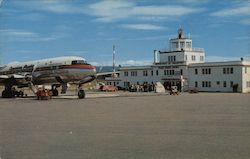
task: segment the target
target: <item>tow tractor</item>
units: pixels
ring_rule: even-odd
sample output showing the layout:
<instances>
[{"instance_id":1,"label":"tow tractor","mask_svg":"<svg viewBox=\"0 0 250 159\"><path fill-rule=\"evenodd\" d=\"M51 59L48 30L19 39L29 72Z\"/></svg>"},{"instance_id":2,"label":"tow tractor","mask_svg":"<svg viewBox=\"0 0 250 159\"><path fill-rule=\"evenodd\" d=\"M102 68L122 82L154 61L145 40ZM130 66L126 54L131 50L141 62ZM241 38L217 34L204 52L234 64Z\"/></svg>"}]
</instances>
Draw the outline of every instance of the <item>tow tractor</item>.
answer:
<instances>
[{"instance_id":1,"label":"tow tractor","mask_svg":"<svg viewBox=\"0 0 250 159\"><path fill-rule=\"evenodd\" d=\"M171 88L169 94L172 95L179 95L179 93L177 87L178 86L171 86Z\"/></svg>"},{"instance_id":2,"label":"tow tractor","mask_svg":"<svg viewBox=\"0 0 250 159\"><path fill-rule=\"evenodd\" d=\"M40 88L39 87L36 93L38 101L39 100L47 100L52 98L53 92L49 89L47 89L44 87Z\"/></svg>"}]
</instances>

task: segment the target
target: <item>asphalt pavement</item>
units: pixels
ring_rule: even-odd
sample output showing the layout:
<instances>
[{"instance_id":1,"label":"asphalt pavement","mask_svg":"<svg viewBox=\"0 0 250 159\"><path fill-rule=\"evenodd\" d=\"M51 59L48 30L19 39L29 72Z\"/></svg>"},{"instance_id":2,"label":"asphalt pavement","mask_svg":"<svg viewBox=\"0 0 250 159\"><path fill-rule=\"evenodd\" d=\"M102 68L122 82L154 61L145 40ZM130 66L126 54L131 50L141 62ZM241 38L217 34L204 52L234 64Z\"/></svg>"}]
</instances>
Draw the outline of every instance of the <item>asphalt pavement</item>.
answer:
<instances>
[{"instance_id":1,"label":"asphalt pavement","mask_svg":"<svg viewBox=\"0 0 250 159\"><path fill-rule=\"evenodd\" d=\"M250 159L250 94L226 93L207 93L189 94L185 93L177 96L172 96L164 94L159 95L141 94L130 94L108 95L106 99L100 96L88 97L84 100L61 98L44 101L39 101L34 98L14 99L4 99L0 98L0 159L94 159L209 159Z\"/></svg>"}]
</instances>

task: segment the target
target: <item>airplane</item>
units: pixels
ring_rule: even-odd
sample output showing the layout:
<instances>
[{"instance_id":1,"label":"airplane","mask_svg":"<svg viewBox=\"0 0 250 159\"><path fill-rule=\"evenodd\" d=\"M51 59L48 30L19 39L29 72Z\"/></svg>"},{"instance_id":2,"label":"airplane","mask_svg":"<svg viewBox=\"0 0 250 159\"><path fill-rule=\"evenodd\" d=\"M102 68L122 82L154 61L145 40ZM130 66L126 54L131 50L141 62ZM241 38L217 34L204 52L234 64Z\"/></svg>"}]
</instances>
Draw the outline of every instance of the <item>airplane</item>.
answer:
<instances>
[{"instance_id":1,"label":"airplane","mask_svg":"<svg viewBox=\"0 0 250 159\"><path fill-rule=\"evenodd\" d=\"M37 87L39 85L51 85L52 91L53 96L58 96L59 93L57 89L60 85L62 88L61 93L63 94L67 92L68 84L78 84L78 96L80 99L85 98L85 92L82 88L82 84L88 83L96 79L97 73L96 75L96 70L95 66L88 64L84 58L77 56L63 56L61 57L51 58L25 62L15 62L0 66L0 85L4 85L4 89L2 92L2 98L11 98L17 96L13 90L13 86L17 86L19 88L28 87L36 94L38 90ZM20 93L23 95L23 92Z\"/></svg>"}]
</instances>

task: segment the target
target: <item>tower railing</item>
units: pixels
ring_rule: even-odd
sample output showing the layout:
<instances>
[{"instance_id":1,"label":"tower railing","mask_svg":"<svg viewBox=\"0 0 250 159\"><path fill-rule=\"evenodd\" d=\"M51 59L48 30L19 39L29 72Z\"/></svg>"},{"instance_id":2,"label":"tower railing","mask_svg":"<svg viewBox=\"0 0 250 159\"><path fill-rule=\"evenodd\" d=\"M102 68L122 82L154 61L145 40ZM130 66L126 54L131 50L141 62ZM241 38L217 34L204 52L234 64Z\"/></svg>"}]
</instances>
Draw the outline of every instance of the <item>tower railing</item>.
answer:
<instances>
[{"instance_id":1,"label":"tower railing","mask_svg":"<svg viewBox=\"0 0 250 159\"><path fill-rule=\"evenodd\" d=\"M160 52L165 52L180 51L185 51L200 52L204 52L204 49L202 48L177 48L171 49L168 48L160 50Z\"/></svg>"}]
</instances>

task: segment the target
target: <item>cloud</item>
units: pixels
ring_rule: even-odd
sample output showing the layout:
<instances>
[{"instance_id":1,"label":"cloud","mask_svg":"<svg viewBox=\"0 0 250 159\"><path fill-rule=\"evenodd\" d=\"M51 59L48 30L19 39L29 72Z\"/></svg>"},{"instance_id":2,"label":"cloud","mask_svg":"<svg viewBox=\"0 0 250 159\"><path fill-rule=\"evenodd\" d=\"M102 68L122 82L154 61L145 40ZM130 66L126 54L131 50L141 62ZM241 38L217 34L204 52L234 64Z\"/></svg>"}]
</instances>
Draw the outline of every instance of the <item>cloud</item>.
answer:
<instances>
[{"instance_id":1,"label":"cloud","mask_svg":"<svg viewBox=\"0 0 250 159\"><path fill-rule=\"evenodd\" d=\"M135 6L135 3L123 1L115 1L111 0L113 1L103 1L92 4L91 3L88 7L88 11L86 13L90 15L95 16L97 17L97 21L105 22L109 22L114 20L126 18L130 16L132 8Z\"/></svg>"},{"instance_id":2,"label":"cloud","mask_svg":"<svg viewBox=\"0 0 250 159\"><path fill-rule=\"evenodd\" d=\"M240 57L229 57L215 56L206 56L206 62L214 62L229 61L239 61L240 59Z\"/></svg>"},{"instance_id":3,"label":"cloud","mask_svg":"<svg viewBox=\"0 0 250 159\"><path fill-rule=\"evenodd\" d=\"M32 1L25 1L27 2L19 1L14 1L14 4L18 6L20 6L26 9L33 10L45 11L50 12L62 14L65 13L83 13L83 8L80 7L76 5L71 5L74 4L69 1L63 0L43 0L39 1L35 0L30 0Z\"/></svg>"},{"instance_id":4,"label":"cloud","mask_svg":"<svg viewBox=\"0 0 250 159\"><path fill-rule=\"evenodd\" d=\"M126 38L123 40L136 41L142 41L140 40L145 41L146 40L150 41L154 40L152 41L159 40L164 40L169 39L167 38L171 36L169 35L170 36L166 35L162 35L164 36L153 36L143 37L139 36L141 37Z\"/></svg>"},{"instance_id":5,"label":"cloud","mask_svg":"<svg viewBox=\"0 0 250 159\"><path fill-rule=\"evenodd\" d=\"M118 63L123 66L139 66L152 65L152 61L150 60L129 60L125 61Z\"/></svg>"},{"instance_id":6,"label":"cloud","mask_svg":"<svg viewBox=\"0 0 250 159\"><path fill-rule=\"evenodd\" d=\"M2 29L4 30L0 30L0 33L3 38L7 40L18 41L49 41L56 40L63 37L65 35L58 33L57 33L47 36L42 36L41 34L33 32L27 31L18 30L12 29Z\"/></svg>"},{"instance_id":7,"label":"cloud","mask_svg":"<svg viewBox=\"0 0 250 159\"><path fill-rule=\"evenodd\" d=\"M221 11L214 12L209 15L213 16L222 17L239 16L246 15L250 15L250 4L246 4L246 5L233 8L229 8L220 10Z\"/></svg>"},{"instance_id":8,"label":"cloud","mask_svg":"<svg viewBox=\"0 0 250 159\"><path fill-rule=\"evenodd\" d=\"M106 22L110 22L118 20L120 20L128 18L134 18L139 16L144 17L145 20L147 16L151 17L153 16L155 17L159 16L162 18L168 16L179 16L203 11L203 9L201 8L191 8L191 7L167 5L163 6L144 6L140 5L140 6L133 2L129 1L117 1L111 0L109 1L103 1L91 4L88 6L88 10L86 13L93 16L97 17L95 21Z\"/></svg>"},{"instance_id":9,"label":"cloud","mask_svg":"<svg viewBox=\"0 0 250 159\"><path fill-rule=\"evenodd\" d=\"M120 65L123 66L139 66L152 65L152 61L150 60L126 60L122 61L118 61L116 62L116 66ZM111 61L104 61L106 62L102 61L100 62L96 61L92 61L94 62L88 62L92 64L92 65L99 66L112 66L113 62Z\"/></svg>"},{"instance_id":10,"label":"cloud","mask_svg":"<svg viewBox=\"0 0 250 159\"><path fill-rule=\"evenodd\" d=\"M37 33L25 31L14 30L10 29L4 29L6 30L2 29L4 30L0 30L1 36L9 38L8 37L24 38L28 38L35 37L37 36Z\"/></svg>"},{"instance_id":11,"label":"cloud","mask_svg":"<svg viewBox=\"0 0 250 159\"><path fill-rule=\"evenodd\" d=\"M137 15L149 15L166 16L178 16L193 13L201 11L203 9L197 9L191 8L180 6L137 6L133 8L132 13L132 14Z\"/></svg>"},{"instance_id":12,"label":"cloud","mask_svg":"<svg viewBox=\"0 0 250 159\"><path fill-rule=\"evenodd\" d=\"M236 40L250 40L250 36L239 36L237 37L233 38Z\"/></svg>"},{"instance_id":13,"label":"cloud","mask_svg":"<svg viewBox=\"0 0 250 159\"><path fill-rule=\"evenodd\" d=\"M121 25L121 27L130 29L143 30L161 30L166 28L160 26L149 24L123 24L125 25Z\"/></svg>"},{"instance_id":14,"label":"cloud","mask_svg":"<svg viewBox=\"0 0 250 159\"><path fill-rule=\"evenodd\" d=\"M178 2L189 4L199 4L197 5L207 3L211 0L175 0Z\"/></svg>"},{"instance_id":15,"label":"cloud","mask_svg":"<svg viewBox=\"0 0 250 159\"><path fill-rule=\"evenodd\" d=\"M244 19L240 21L241 24L250 25L250 19ZM250 10L250 9L249 9ZM250 12L250 11L249 12Z\"/></svg>"}]
</instances>

